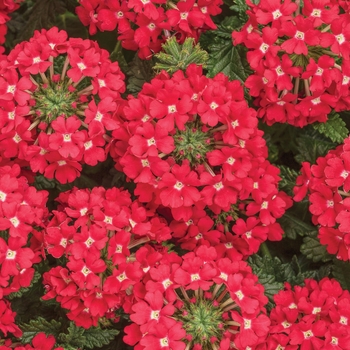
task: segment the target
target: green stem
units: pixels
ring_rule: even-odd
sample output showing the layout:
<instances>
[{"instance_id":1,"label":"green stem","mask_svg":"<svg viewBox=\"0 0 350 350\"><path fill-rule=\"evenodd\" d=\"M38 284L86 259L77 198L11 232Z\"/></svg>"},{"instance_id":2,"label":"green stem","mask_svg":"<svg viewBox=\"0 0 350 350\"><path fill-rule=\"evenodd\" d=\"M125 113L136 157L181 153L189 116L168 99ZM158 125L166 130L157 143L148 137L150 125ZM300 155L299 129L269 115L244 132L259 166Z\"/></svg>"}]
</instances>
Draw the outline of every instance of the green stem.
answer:
<instances>
[{"instance_id":1,"label":"green stem","mask_svg":"<svg viewBox=\"0 0 350 350\"><path fill-rule=\"evenodd\" d=\"M265 256L270 257L268 258L272 258L272 256L270 252L266 243L265 241L264 243L262 243L260 247L262 255Z\"/></svg>"},{"instance_id":2,"label":"green stem","mask_svg":"<svg viewBox=\"0 0 350 350\"><path fill-rule=\"evenodd\" d=\"M126 70L128 65L123 54L122 50L121 41L117 40L115 47L110 55L110 58L112 62L118 61L119 65L121 68L121 69L125 71Z\"/></svg>"}]
</instances>

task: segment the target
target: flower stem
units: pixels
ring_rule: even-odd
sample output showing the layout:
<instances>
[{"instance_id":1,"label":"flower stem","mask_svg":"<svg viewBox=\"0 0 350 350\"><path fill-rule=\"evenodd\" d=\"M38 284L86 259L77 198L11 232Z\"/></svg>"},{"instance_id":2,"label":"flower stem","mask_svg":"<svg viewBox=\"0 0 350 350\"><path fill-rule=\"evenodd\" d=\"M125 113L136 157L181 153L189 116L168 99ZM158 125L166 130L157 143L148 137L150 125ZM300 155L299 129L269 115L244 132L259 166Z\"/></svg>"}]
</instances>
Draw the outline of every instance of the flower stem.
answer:
<instances>
[{"instance_id":1,"label":"flower stem","mask_svg":"<svg viewBox=\"0 0 350 350\"><path fill-rule=\"evenodd\" d=\"M68 68L69 62L68 56L67 55L62 71L61 76L61 80L64 80L64 78L66 74L66 72Z\"/></svg>"},{"instance_id":2,"label":"flower stem","mask_svg":"<svg viewBox=\"0 0 350 350\"><path fill-rule=\"evenodd\" d=\"M346 192L341 190L338 190L338 193L341 195L348 197L350 197L350 192Z\"/></svg>"}]
</instances>

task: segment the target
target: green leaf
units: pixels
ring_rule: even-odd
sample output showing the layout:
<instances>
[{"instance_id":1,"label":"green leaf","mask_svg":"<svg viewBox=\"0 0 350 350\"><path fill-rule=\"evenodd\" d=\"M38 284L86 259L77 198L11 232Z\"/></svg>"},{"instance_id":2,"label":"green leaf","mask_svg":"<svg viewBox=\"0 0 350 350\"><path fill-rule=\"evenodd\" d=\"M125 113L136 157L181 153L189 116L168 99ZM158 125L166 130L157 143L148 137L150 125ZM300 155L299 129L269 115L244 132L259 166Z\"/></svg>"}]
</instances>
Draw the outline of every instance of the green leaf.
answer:
<instances>
[{"instance_id":1,"label":"green leaf","mask_svg":"<svg viewBox=\"0 0 350 350\"><path fill-rule=\"evenodd\" d=\"M298 235L300 236L304 236L311 233L315 231L315 227L307 223L298 217L294 216L293 214L288 211L277 221L279 222L287 237L292 239L296 239Z\"/></svg>"},{"instance_id":2,"label":"green leaf","mask_svg":"<svg viewBox=\"0 0 350 350\"><path fill-rule=\"evenodd\" d=\"M309 233L309 236L304 237L303 242L300 249L301 253L305 255L308 259L310 259L315 262L323 261L324 262L328 261L332 259L331 255L327 253L326 246L322 245L317 237L317 231L316 231Z\"/></svg>"},{"instance_id":3,"label":"green leaf","mask_svg":"<svg viewBox=\"0 0 350 350\"><path fill-rule=\"evenodd\" d=\"M64 344L64 348L68 347L67 346L67 345L74 346L77 348L81 348L84 346L86 338L84 336L85 329L77 326L72 322L70 322L68 329L68 334L66 333L61 333L57 338L57 342L60 343Z\"/></svg>"},{"instance_id":4,"label":"green leaf","mask_svg":"<svg viewBox=\"0 0 350 350\"><path fill-rule=\"evenodd\" d=\"M349 131L346 127L346 124L342 118L336 113L329 115L327 122L325 123L314 123L313 126L315 130L331 139L334 142L338 143L342 143L347 136L349 135Z\"/></svg>"},{"instance_id":5,"label":"green leaf","mask_svg":"<svg viewBox=\"0 0 350 350\"><path fill-rule=\"evenodd\" d=\"M309 128L304 128L296 139L296 144L298 152L299 153L295 156L295 160L300 163L307 161L313 164L315 163L317 158L326 154L330 150L334 148L336 144L332 142L327 138L322 135L317 131Z\"/></svg>"},{"instance_id":6,"label":"green leaf","mask_svg":"<svg viewBox=\"0 0 350 350\"><path fill-rule=\"evenodd\" d=\"M94 349L92 348L97 347L99 348L110 343L119 333L119 330L113 329L103 329L96 327L92 327L84 331L85 340L86 339L84 344L86 348Z\"/></svg>"},{"instance_id":7,"label":"green leaf","mask_svg":"<svg viewBox=\"0 0 350 350\"><path fill-rule=\"evenodd\" d=\"M154 76L152 68L154 64L153 60L142 60L136 55L130 63L129 69L126 71L127 77L127 88L128 92L133 93L135 96L142 88L144 83L150 81Z\"/></svg>"},{"instance_id":8,"label":"green leaf","mask_svg":"<svg viewBox=\"0 0 350 350\"><path fill-rule=\"evenodd\" d=\"M208 63L208 75L212 77L221 72L228 76L231 79L238 79L243 83L251 73L249 66L246 59L246 48L240 45L234 46L232 42L231 35L233 30L238 28L240 23L237 17L226 17L218 27L219 28L206 38L211 42L208 45L209 58Z\"/></svg>"},{"instance_id":9,"label":"green leaf","mask_svg":"<svg viewBox=\"0 0 350 350\"><path fill-rule=\"evenodd\" d=\"M230 9L235 11L236 13L237 11L238 16L242 23L242 25L248 20L248 16L246 13L247 9L248 11L248 6L246 2L246 0L230 0L225 3L229 5L233 3L232 7L231 5L230 8Z\"/></svg>"},{"instance_id":10,"label":"green leaf","mask_svg":"<svg viewBox=\"0 0 350 350\"><path fill-rule=\"evenodd\" d=\"M333 262L332 271L332 275L334 276L344 289L350 290L350 265L349 261L342 261L334 258Z\"/></svg>"},{"instance_id":11,"label":"green leaf","mask_svg":"<svg viewBox=\"0 0 350 350\"><path fill-rule=\"evenodd\" d=\"M273 299L273 295L283 288L284 282L288 282L293 286L303 284L306 278L317 278L318 274L318 270L310 269L310 261L302 256L298 257L294 255L289 263L283 263L277 257L271 258L267 256L261 257L259 255L255 255L247 259L252 268L254 273L259 277L259 282L263 284L266 290L266 294L271 302Z\"/></svg>"},{"instance_id":12,"label":"green leaf","mask_svg":"<svg viewBox=\"0 0 350 350\"><path fill-rule=\"evenodd\" d=\"M269 298L269 303L267 306L268 310L272 308L274 303L273 296L281 290L283 289L283 283L276 280L275 267L276 265L280 270L281 263L278 257L272 258L266 256L262 257L256 254L251 257L247 260L252 268L253 272L257 275L259 279L259 283L263 285L265 289L265 295Z\"/></svg>"},{"instance_id":13,"label":"green leaf","mask_svg":"<svg viewBox=\"0 0 350 350\"><path fill-rule=\"evenodd\" d=\"M162 45L163 50L157 54L155 56L158 61L154 67L156 71L165 70L171 74L178 70L185 70L190 64L194 63L198 65L201 65L205 68L209 57L207 52L201 49L199 44L195 45L194 38L187 38L182 45L178 44L175 37L170 37L172 38L167 39L166 43Z\"/></svg>"},{"instance_id":14,"label":"green leaf","mask_svg":"<svg viewBox=\"0 0 350 350\"><path fill-rule=\"evenodd\" d=\"M42 317L38 317L38 318L30 321L29 323L25 324L20 324L19 326L23 333L22 337L20 338L23 343L30 343L33 337L38 334L38 333L43 332L46 334L51 334L57 337L59 333L59 331L61 327L61 322L59 322L55 320L48 321Z\"/></svg>"},{"instance_id":15,"label":"green leaf","mask_svg":"<svg viewBox=\"0 0 350 350\"><path fill-rule=\"evenodd\" d=\"M38 282L41 277L41 274L36 271L35 270L33 278L29 287L23 287L18 291L7 296L8 299L11 300L15 298L18 298L23 296L23 294L29 291L30 291L34 284Z\"/></svg>"},{"instance_id":16,"label":"green leaf","mask_svg":"<svg viewBox=\"0 0 350 350\"><path fill-rule=\"evenodd\" d=\"M77 348L89 348L87 349L99 348L109 344L119 334L119 330L113 329L102 329L99 327L93 327L86 329L77 326L71 321L67 329L68 333L61 333L57 338L57 342L64 345L63 346L65 349L70 347Z\"/></svg>"}]
</instances>

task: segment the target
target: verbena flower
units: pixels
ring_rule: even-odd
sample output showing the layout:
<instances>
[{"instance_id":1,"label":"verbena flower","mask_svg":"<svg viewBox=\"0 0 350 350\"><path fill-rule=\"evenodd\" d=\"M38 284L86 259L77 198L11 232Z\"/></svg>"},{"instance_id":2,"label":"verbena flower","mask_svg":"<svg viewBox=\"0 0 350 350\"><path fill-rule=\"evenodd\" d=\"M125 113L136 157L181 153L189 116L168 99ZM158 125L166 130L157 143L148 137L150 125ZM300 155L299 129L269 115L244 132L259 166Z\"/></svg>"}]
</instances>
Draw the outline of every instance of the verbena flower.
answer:
<instances>
[{"instance_id":1,"label":"verbena flower","mask_svg":"<svg viewBox=\"0 0 350 350\"><path fill-rule=\"evenodd\" d=\"M350 259L350 242L349 231L350 227L348 220L350 216L349 211L349 198L348 191L350 188L348 178L350 173L349 152L349 137L342 144L334 150L329 151L324 157L320 157L316 160L316 164L311 165L307 162L303 163L302 174L298 177L294 191L295 195L294 199L299 202L307 195L310 202L309 209L312 215L312 220L315 225L318 225L320 243L327 246L327 251L332 254L335 254L338 259L346 261Z\"/></svg>"},{"instance_id":2,"label":"verbena flower","mask_svg":"<svg viewBox=\"0 0 350 350\"><path fill-rule=\"evenodd\" d=\"M191 64L185 73L178 71L171 77L163 72L149 83L145 84L137 97L130 96L124 107L119 110L120 128L113 131L110 152L116 163L116 168L122 171L136 183L135 193L141 202L147 203L150 208L168 208L171 212L169 219L174 232L173 237L177 238L183 248L190 250L199 245L216 245L230 243L236 252L246 256L257 252L261 243L268 239L279 240L283 231L276 221L291 204L291 200L284 192L278 191L279 170L267 160L267 148L261 132L257 127L258 122L255 111L249 107L244 99L243 89L239 81L230 81L222 73L211 79L203 75L200 67ZM247 230L238 229L238 225L243 228L248 219ZM232 231L235 237L227 238Z\"/></svg>"},{"instance_id":3,"label":"verbena flower","mask_svg":"<svg viewBox=\"0 0 350 350\"><path fill-rule=\"evenodd\" d=\"M265 314L264 305L268 302L263 293L263 287L259 285L249 266L242 261L233 261L227 258L218 258L214 248L202 246L174 261L169 261L164 253L163 259L149 269L141 282L143 286L137 289L142 292L134 296L130 312L130 318L133 323L125 328L126 335L123 340L137 349L206 349L245 349L249 347L254 348L260 344L264 344L269 330L270 320Z\"/></svg>"},{"instance_id":4,"label":"verbena flower","mask_svg":"<svg viewBox=\"0 0 350 350\"><path fill-rule=\"evenodd\" d=\"M67 39L67 33L54 27L49 30L36 31L33 37L27 42L20 43L11 51L3 65L0 80L0 100L3 107L0 112L0 129L2 134L0 141L0 156L7 160L18 159L26 161L34 172L38 172L49 178L55 178L62 183L71 182L80 175L82 164L94 165L106 159L105 146L109 139L107 134L119 124L112 114L117 110L119 95L125 90L124 77L117 62L110 62L108 52L102 49L93 41L80 39Z\"/></svg>"},{"instance_id":5,"label":"verbena flower","mask_svg":"<svg viewBox=\"0 0 350 350\"><path fill-rule=\"evenodd\" d=\"M248 21L243 27L241 31L232 33L234 44L243 44L248 48L247 59L253 71L252 75L247 78L245 85L250 91L250 95L255 97L255 103L258 108L258 115L269 125L276 123L287 123L301 127L314 122L325 122L331 110L340 111L348 109L349 89L349 58L350 48L349 43L350 27L348 14L342 12L342 8L346 8L346 4L335 1L317 1L307 0L301 5L291 1L276 1L262 0L256 5L249 1Z\"/></svg>"},{"instance_id":6,"label":"verbena flower","mask_svg":"<svg viewBox=\"0 0 350 350\"><path fill-rule=\"evenodd\" d=\"M143 59L150 59L154 53L159 52L166 38L173 34L176 35L178 42L183 43L187 36L198 40L201 33L211 29L217 29L211 17L221 13L222 0L184 0L173 2L168 2L164 0L151 0L147 1L135 0L122 1L118 0L79 0L80 6L76 7L76 12L79 18L84 25L89 27L89 33L93 35L100 31L109 31L118 30L117 40L121 41L122 48L138 51L138 56Z\"/></svg>"}]
</instances>

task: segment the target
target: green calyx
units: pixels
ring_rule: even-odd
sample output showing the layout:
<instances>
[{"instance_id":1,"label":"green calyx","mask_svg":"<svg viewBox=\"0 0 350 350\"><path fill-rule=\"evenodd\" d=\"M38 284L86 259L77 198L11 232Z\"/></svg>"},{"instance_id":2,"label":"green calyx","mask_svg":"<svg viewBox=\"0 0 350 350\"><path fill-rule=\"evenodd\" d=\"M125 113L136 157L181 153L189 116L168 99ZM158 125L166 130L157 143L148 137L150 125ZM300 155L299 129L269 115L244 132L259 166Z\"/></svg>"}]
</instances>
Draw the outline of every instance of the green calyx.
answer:
<instances>
[{"instance_id":1,"label":"green calyx","mask_svg":"<svg viewBox=\"0 0 350 350\"><path fill-rule=\"evenodd\" d=\"M56 83L51 81L44 85L39 85L37 89L33 94L36 104L34 108L40 120L44 122L49 123L61 116L67 117L72 115L76 113L76 108L73 107L73 103L78 100L76 92L69 91L68 86L66 79L64 81L60 81Z\"/></svg>"},{"instance_id":2,"label":"green calyx","mask_svg":"<svg viewBox=\"0 0 350 350\"><path fill-rule=\"evenodd\" d=\"M218 339L222 339L222 334L225 330L224 326L224 322L222 318L222 311L220 308L213 305L213 301L201 298L200 298L194 303L186 301L184 306L182 309L181 314L177 315L177 319L182 322L183 326L187 334L192 336L192 344L200 344L203 350L208 349L212 349L212 345L211 338L214 337Z\"/></svg>"},{"instance_id":3,"label":"green calyx","mask_svg":"<svg viewBox=\"0 0 350 350\"><path fill-rule=\"evenodd\" d=\"M193 165L202 164L206 159L206 154L214 149L213 142L208 134L197 128L192 124L188 124L185 130L178 130L174 136L175 148L173 154L176 159L181 161L187 159Z\"/></svg>"}]
</instances>

